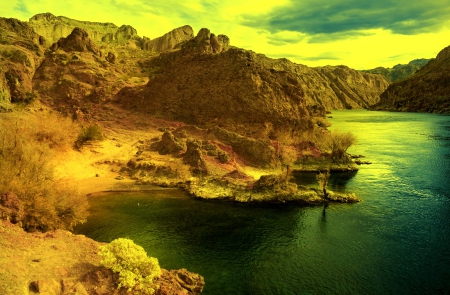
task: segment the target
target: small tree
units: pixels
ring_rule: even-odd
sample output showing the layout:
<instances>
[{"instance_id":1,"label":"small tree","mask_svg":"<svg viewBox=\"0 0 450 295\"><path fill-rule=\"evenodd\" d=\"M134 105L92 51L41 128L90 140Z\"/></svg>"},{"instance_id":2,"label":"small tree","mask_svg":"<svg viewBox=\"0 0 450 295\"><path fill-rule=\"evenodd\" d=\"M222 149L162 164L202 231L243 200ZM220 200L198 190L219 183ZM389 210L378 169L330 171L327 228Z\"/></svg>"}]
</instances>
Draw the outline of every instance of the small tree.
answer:
<instances>
[{"instance_id":1,"label":"small tree","mask_svg":"<svg viewBox=\"0 0 450 295\"><path fill-rule=\"evenodd\" d=\"M330 171L328 170L324 171L326 172L318 172L320 173L316 175L316 178L318 182L319 186L323 191L324 197L324 199L326 199L328 195L327 191L327 187L330 175Z\"/></svg>"},{"instance_id":2,"label":"small tree","mask_svg":"<svg viewBox=\"0 0 450 295\"><path fill-rule=\"evenodd\" d=\"M158 260L152 257L148 257L144 249L140 246L135 244L131 239L119 238L109 244L99 247L99 255L101 259L100 264L110 269L114 272L118 273L119 277L119 288L122 287L126 288L130 291L135 288L139 289L144 294L154 294L155 290L159 288L159 286L155 284L155 280L161 276L161 271Z\"/></svg>"},{"instance_id":3,"label":"small tree","mask_svg":"<svg viewBox=\"0 0 450 295\"><path fill-rule=\"evenodd\" d=\"M286 181L289 181L292 175L292 166L297 159L298 159L297 150L293 147L288 146L284 146L280 148L279 158L283 169L283 167L286 167Z\"/></svg>"},{"instance_id":4,"label":"small tree","mask_svg":"<svg viewBox=\"0 0 450 295\"><path fill-rule=\"evenodd\" d=\"M342 158L350 146L356 143L356 137L350 132L343 132L336 130L332 132L328 136L324 138L324 143L327 148L331 151L332 155L338 159L342 159Z\"/></svg>"}]
</instances>

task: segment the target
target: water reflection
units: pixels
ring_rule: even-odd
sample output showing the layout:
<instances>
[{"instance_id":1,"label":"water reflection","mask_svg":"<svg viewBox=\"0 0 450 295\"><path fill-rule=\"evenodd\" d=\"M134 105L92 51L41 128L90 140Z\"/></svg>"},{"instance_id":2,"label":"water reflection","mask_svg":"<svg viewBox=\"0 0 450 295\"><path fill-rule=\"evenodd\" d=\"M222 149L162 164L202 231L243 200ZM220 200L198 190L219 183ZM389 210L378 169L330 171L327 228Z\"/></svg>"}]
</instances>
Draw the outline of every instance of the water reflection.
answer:
<instances>
[{"instance_id":1,"label":"water reflection","mask_svg":"<svg viewBox=\"0 0 450 295\"><path fill-rule=\"evenodd\" d=\"M357 175L357 171L353 172L331 172L328 184L328 189L338 192L346 192L346 188L348 183ZM311 187L318 188L318 185L316 177L317 173L315 172L295 172L293 173L295 184Z\"/></svg>"}]
</instances>

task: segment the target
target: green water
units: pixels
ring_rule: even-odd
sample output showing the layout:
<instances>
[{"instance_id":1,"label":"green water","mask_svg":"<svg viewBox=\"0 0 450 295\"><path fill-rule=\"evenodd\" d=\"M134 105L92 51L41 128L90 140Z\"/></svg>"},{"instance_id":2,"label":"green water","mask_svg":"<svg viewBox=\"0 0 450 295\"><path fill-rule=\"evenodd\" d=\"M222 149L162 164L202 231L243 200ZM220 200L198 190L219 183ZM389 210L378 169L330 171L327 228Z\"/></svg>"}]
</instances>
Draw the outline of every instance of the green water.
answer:
<instances>
[{"instance_id":1,"label":"green water","mask_svg":"<svg viewBox=\"0 0 450 295\"><path fill-rule=\"evenodd\" d=\"M150 255L158 258L162 267L170 269L186 268L205 277L206 285L203 294L450 294L450 117L433 115L358 111L337 111L332 114L333 128L352 131L358 138L358 143L349 152L365 155L372 165L362 166L358 173L333 175L329 185L335 190L354 191L364 201L360 203L331 205L327 208L294 206L254 205L212 202L195 200L178 190L166 190L143 194L115 194L102 196L91 200L91 215L87 223L75 230L97 240L107 242L118 237L128 237L144 247ZM299 182L313 182L314 178L307 175L297 175Z\"/></svg>"}]
</instances>

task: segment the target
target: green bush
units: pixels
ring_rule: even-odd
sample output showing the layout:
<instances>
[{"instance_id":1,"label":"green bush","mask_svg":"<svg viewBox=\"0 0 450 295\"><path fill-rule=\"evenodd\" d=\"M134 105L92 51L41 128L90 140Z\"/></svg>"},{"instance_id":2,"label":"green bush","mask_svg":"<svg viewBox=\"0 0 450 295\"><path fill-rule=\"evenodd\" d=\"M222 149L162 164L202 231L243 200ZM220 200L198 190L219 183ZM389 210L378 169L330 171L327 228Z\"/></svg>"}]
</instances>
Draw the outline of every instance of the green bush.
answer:
<instances>
[{"instance_id":1,"label":"green bush","mask_svg":"<svg viewBox=\"0 0 450 295\"><path fill-rule=\"evenodd\" d=\"M159 288L159 286L155 284L155 279L161 276L161 271L158 260L152 257L148 257L144 249L140 246L135 244L131 239L119 238L106 245L99 247L100 265L110 269L119 275L119 288L122 287L126 288L130 291L135 288L139 289L144 294L154 294L155 290Z\"/></svg>"},{"instance_id":2,"label":"green bush","mask_svg":"<svg viewBox=\"0 0 450 295\"><path fill-rule=\"evenodd\" d=\"M82 126L79 133L76 143L77 143L77 146L80 146L87 141L96 140L103 140L103 128L97 124L93 124L86 127Z\"/></svg>"}]
</instances>

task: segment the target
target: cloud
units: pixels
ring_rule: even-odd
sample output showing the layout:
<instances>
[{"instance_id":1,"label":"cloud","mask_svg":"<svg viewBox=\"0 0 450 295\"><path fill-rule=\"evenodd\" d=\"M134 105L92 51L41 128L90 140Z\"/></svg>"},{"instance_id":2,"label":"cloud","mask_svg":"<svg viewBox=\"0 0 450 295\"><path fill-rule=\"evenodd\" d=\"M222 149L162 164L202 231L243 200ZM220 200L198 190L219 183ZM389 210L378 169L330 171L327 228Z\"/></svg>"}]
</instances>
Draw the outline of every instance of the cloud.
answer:
<instances>
[{"instance_id":1,"label":"cloud","mask_svg":"<svg viewBox=\"0 0 450 295\"><path fill-rule=\"evenodd\" d=\"M447 0L424 0L420 1L400 0L324 0L294 0L289 4L282 7L276 7L269 13L256 16L246 15L242 18L242 25L266 30L273 34L282 31L298 32L315 37L310 42L321 39L320 36L327 35L338 37L350 36L359 31L378 29L390 30L393 34L412 35L431 32L447 21L450 14L450 7Z\"/></svg>"},{"instance_id":2,"label":"cloud","mask_svg":"<svg viewBox=\"0 0 450 295\"><path fill-rule=\"evenodd\" d=\"M25 0L19 0L14 7L14 10L27 14L30 14L30 12L27 6L24 1Z\"/></svg>"},{"instance_id":3,"label":"cloud","mask_svg":"<svg viewBox=\"0 0 450 295\"><path fill-rule=\"evenodd\" d=\"M295 44L299 43L304 40L305 35L297 32L293 32L287 31L279 32L272 34L266 31L263 31L259 34L266 35L267 43L276 46L282 46L290 44Z\"/></svg>"}]
</instances>

